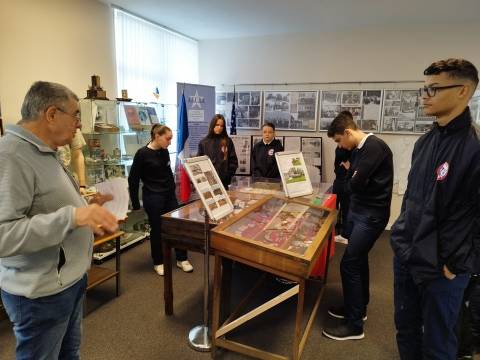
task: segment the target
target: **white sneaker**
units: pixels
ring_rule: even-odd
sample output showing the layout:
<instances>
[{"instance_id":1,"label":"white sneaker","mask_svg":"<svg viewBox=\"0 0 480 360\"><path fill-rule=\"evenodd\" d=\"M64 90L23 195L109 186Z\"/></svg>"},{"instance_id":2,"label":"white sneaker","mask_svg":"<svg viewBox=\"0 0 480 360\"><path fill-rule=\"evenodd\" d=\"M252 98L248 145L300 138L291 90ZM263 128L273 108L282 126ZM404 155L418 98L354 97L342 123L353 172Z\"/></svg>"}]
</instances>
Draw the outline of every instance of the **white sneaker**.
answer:
<instances>
[{"instance_id":1,"label":"white sneaker","mask_svg":"<svg viewBox=\"0 0 480 360\"><path fill-rule=\"evenodd\" d=\"M181 268L183 271L188 273L193 272L193 267L189 261L187 260L183 261L177 261L176 263L177 267Z\"/></svg>"},{"instance_id":2,"label":"white sneaker","mask_svg":"<svg viewBox=\"0 0 480 360\"><path fill-rule=\"evenodd\" d=\"M335 238L335 242L336 242L344 244L348 244L348 242L349 240L340 235L336 235Z\"/></svg>"},{"instance_id":3,"label":"white sneaker","mask_svg":"<svg viewBox=\"0 0 480 360\"><path fill-rule=\"evenodd\" d=\"M164 265L162 264L158 265L154 265L154 269L157 274L161 276L164 276Z\"/></svg>"}]
</instances>

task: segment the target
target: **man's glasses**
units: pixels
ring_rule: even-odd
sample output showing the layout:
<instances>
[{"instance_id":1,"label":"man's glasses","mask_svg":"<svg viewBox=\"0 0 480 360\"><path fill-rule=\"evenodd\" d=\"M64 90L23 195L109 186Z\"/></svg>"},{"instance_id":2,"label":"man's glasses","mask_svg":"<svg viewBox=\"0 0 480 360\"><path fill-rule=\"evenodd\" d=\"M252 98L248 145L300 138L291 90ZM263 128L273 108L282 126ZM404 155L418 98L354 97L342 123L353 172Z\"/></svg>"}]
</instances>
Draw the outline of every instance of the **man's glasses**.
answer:
<instances>
[{"instance_id":1,"label":"man's glasses","mask_svg":"<svg viewBox=\"0 0 480 360\"><path fill-rule=\"evenodd\" d=\"M81 122L81 113L79 112L74 113L76 114L71 114L58 107L56 107L56 109L65 114L74 118L77 122Z\"/></svg>"},{"instance_id":2,"label":"man's glasses","mask_svg":"<svg viewBox=\"0 0 480 360\"><path fill-rule=\"evenodd\" d=\"M460 84L455 84L457 85L439 86L423 86L425 87L419 89L419 93L420 97L425 97L423 96L427 95L427 97L434 97L436 94L438 90L460 87L465 86Z\"/></svg>"}]
</instances>

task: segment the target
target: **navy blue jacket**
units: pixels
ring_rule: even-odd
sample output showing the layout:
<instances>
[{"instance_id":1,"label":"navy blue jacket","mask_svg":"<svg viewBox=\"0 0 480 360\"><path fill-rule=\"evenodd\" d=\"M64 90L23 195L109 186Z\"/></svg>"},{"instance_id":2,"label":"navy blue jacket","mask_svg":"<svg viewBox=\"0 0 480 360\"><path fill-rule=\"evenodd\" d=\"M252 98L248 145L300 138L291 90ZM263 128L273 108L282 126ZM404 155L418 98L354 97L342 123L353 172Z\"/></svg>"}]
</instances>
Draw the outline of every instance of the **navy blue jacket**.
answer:
<instances>
[{"instance_id":1,"label":"navy blue jacket","mask_svg":"<svg viewBox=\"0 0 480 360\"><path fill-rule=\"evenodd\" d=\"M253 177L264 178L273 178L280 179L280 175L276 161L275 153L285 151L281 143L278 139L273 139L270 144L266 145L262 140L256 143L253 148L251 155L251 172Z\"/></svg>"},{"instance_id":2,"label":"navy blue jacket","mask_svg":"<svg viewBox=\"0 0 480 360\"><path fill-rule=\"evenodd\" d=\"M432 130L418 139L413 150L411 167L408 179L408 186L404 197L400 215L392 228L391 244L395 254L402 262L408 266L415 282L419 284L443 276L443 265L455 274L468 273L473 270L480 241L480 145L478 129L472 125L469 107L464 112L444 127L435 124Z\"/></svg>"}]
</instances>

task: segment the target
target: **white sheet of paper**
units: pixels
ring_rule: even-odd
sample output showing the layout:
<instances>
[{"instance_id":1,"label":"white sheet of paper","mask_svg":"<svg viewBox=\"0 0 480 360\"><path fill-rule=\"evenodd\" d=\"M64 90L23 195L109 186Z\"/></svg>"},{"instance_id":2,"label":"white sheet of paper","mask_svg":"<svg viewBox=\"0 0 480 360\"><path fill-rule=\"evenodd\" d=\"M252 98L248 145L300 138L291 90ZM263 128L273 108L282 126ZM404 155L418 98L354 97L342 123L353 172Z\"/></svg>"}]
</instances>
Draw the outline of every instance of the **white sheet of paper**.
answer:
<instances>
[{"instance_id":1,"label":"white sheet of paper","mask_svg":"<svg viewBox=\"0 0 480 360\"><path fill-rule=\"evenodd\" d=\"M110 211L116 216L118 220L124 220L127 216L129 200L128 183L127 179L123 178L113 178L104 182L98 183L95 186L98 192L105 194L111 194L114 199L103 204L103 207Z\"/></svg>"}]
</instances>

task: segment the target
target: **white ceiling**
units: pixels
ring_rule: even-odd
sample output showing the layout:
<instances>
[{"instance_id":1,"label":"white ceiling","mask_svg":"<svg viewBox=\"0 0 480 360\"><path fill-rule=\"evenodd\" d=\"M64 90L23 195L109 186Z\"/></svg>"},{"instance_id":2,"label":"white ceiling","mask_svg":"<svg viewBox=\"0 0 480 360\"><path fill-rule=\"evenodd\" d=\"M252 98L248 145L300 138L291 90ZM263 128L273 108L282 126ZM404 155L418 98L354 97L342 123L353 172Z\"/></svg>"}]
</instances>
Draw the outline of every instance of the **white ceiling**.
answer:
<instances>
[{"instance_id":1,"label":"white ceiling","mask_svg":"<svg viewBox=\"0 0 480 360\"><path fill-rule=\"evenodd\" d=\"M100 0L100 1L118 6L152 21L199 40L226 38L251 37L279 34L329 31L368 26L404 26L424 24L437 24L480 23L480 0L307 0L140 0Z\"/></svg>"}]
</instances>

